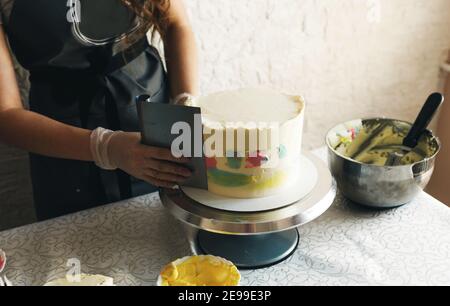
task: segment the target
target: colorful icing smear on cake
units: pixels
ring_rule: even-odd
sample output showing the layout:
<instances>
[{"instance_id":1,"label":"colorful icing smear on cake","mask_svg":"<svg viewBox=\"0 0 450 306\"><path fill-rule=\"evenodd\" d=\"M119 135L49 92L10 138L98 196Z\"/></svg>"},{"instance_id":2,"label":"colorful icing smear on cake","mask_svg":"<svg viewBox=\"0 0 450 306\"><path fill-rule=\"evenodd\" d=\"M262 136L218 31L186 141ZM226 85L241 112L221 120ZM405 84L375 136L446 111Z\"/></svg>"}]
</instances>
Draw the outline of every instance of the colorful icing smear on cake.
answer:
<instances>
[{"instance_id":1,"label":"colorful icing smear on cake","mask_svg":"<svg viewBox=\"0 0 450 306\"><path fill-rule=\"evenodd\" d=\"M217 169L208 169L208 188L210 192L229 197L240 198L254 198L267 196L277 192L269 192L275 190L282 190L283 187L289 186L286 184L289 180L290 174L289 169L264 170L257 173L251 173L247 174L239 173L235 173L223 170L221 170Z\"/></svg>"},{"instance_id":2,"label":"colorful icing smear on cake","mask_svg":"<svg viewBox=\"0 0 450 306\"><path fill-rule=\"evenodd\" d=\"M219 145L215 142L215 148L219 147L220 152L206 153L206 162L208 178L208 188L210 192L229 197L248 198L263 197L278 193L296 179L298 167L294 167L300 160L305 103L301 97L282 94L275 91L261 89L243 89L218 93L196 99L194 105L201 108L204 131L204 142L206 143L216 136L225 134L244 135L246 141L240 148L236 148L236 139L230 140L226 137L218 138L224 140ZM256 135L258 137L256 150L250 143L256 143L249 140Z\"/></svg>"},{"instance_id":3,"label":"colorful icing smear on cake","mask_svg":"<svg viewBox=\"0 0 450 306\"><path fill-rule=\"evenodd\" d=\"M237 153L232 154L228 153L229 157L218 157L206 158L206 163L210 190L218 190L222 187L235 188L246 188L253 191L254 193L263 192L264 190L278 187L282 185L287 175L286 170L278 168L273 169L269 168L265 169L262 167L270 161L270 155L259 151L244 157L238 157ZM277 152L280 162L287 157L285 146L280 146Z\"/></svg>"}]
</instances>

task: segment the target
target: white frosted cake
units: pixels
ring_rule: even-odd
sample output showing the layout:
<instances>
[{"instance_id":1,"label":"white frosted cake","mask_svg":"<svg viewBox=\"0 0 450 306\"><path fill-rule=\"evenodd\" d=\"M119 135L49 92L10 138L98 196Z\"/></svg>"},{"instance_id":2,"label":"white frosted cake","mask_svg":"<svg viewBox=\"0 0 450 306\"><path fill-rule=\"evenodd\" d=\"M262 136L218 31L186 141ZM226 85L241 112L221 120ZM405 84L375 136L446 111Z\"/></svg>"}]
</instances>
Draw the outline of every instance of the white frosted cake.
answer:
<instances>
[{"instance_id":1,"label":"white frosted cake","mask_svg":"<svg viewBox=\"0 0 450 306\"><path fill-rule=\"evenodd\" d=\"M239 89L241 90L222 92L198 98L194 103L201 108L204 131L204 142L206 158L208 179L208 188L210 192L228 197L243 198L253 198L269 196L280 192L289 186L296 178L299 173L297 165L301 152L303 122L305 105L303 99L299 96L290 96L266 89Z\"/></svg>"}]
</instances>

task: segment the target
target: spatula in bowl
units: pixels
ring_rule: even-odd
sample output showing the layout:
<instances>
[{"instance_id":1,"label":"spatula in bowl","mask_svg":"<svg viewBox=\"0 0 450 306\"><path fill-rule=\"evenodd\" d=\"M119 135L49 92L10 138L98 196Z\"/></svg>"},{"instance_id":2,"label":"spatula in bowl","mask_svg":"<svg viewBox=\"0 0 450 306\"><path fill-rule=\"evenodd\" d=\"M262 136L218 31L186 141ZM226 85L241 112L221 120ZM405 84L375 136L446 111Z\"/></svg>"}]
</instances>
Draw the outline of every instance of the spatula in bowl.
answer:
<instances>
[{"instance_id":1,"label":"spatula in bowl","mask_svg":"<svg viewBox=\"0 0 450 306\"><path fill-rule=\"evenodd\" d=\"M417 117L409 132L403 141L402 145L394 146L390 145L389 148L394 150L394 152L390 153L388 158L384 166L395 166L399 164L404 156L415 149L417 146L420 138L423 134L434 117L437 111L444 101L444 96L439 93L434 93L428 97L428 98Z\"/></svg>"}]
</instances>

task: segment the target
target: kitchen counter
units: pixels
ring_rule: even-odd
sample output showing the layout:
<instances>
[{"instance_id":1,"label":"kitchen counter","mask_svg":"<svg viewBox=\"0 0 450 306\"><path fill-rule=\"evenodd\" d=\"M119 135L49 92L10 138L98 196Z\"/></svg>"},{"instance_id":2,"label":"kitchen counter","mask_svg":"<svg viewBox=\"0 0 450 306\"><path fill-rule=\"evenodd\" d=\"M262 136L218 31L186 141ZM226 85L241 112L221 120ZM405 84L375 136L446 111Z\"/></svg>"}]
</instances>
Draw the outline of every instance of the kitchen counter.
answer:
<instances>
[{"instance_id":1,"label":"kitchen counter","mask_svg":"<svg viewBox=\"0 0 450 306\"><path fill-rule=\"evenodd\" d=\"M412 203L396 209L386 210L372 210L349 202L338 193L336 200L330 209L318 219L299 228L301 239L299 247L287 261L266 269L251 271L242 271L244 285L450 285L450 209L426 193L420 194ZM114 278L117 285L154 285L161 268L171 260L191 254L185 228L165 212L157 194L145 196L105 206L44 222L0 232L0 246L8 255L6 275L16 285L41 285L50 280L63 277L68 270L67 261L72 258L79 259L83 273L103 274ZM324 158L325 153L323 149L317 152Z\"/></svg>"}]
</instances>

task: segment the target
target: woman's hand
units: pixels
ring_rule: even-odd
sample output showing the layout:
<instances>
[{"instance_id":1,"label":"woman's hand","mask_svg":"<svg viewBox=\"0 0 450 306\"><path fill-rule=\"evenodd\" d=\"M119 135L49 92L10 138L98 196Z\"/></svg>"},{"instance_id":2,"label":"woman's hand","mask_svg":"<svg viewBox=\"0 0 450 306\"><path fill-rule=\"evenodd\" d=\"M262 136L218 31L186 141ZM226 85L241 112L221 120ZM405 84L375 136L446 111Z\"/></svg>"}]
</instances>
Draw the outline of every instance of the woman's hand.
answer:
<instances>
[{"instance_id":1,"label":"woman's hand","mask_svg":"<svg viewBox=\"0 0 450 306\"><path fill-rule=\"evenodd\" d=\"M177 158L173 157L169 149L148 146L141 144L141 137L139 133L134 133L118 132L113 135L108 146L108 153L110 161L120 169L137 178L145 181L153 185L161 187L171 188L187 180L193 173L184 165L190 160L187 158Z\"/></svg>"}]
</instances>

